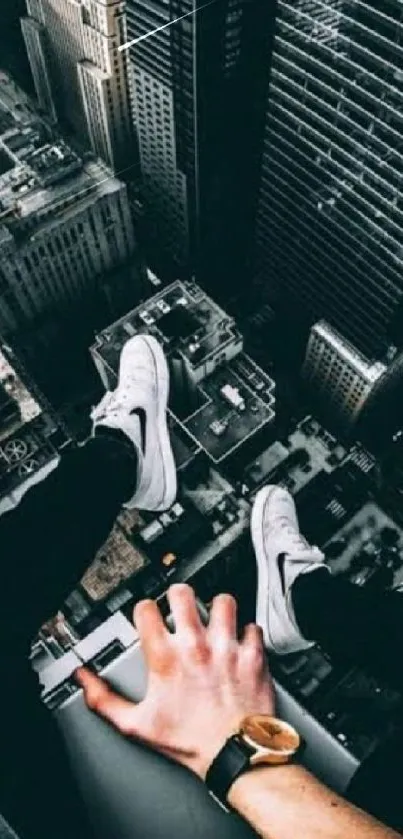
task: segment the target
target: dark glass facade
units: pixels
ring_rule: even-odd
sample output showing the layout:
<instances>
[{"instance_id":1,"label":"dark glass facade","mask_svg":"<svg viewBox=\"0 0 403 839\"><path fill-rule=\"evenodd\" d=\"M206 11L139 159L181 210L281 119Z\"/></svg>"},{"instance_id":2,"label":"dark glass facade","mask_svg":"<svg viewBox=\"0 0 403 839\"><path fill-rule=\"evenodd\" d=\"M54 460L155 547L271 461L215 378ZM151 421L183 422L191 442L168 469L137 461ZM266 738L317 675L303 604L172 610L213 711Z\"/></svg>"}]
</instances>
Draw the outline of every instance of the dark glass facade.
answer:
<instances>
[{"instance_id":1,"label":"dark glass facade","mask_svg":"<svg viewBox=\"0 0 403 839\"><path fill-rule=\"evenodd\" d=\"M399 342L400 304L403 291L403 203L402 192L403 166L403 4L394 0L370 2L334 0L279 0L271 72L271 83L266 122L263 166L256 234L257 281L271 300L299 307L313 319L324 317L369 355L382 353L392 338Z\"/></svg>"},{"instance_id":2,"label":"dark glass facade","mask_svg":"<svg viewBox=\"0 0 403 839\"><path fill-rule=\"evenodd\" d=\"M183 15L181 20L131 47L131 60L134 72L134 110L139 138L145 204L148 215L148 233L154 233L152 243L185 277L193 275L218 297L239 288L252 238L259 175L269 68L270 40L272 36L274 5L266 0L220 0L210 3L196 3L192 0L128 0L128 33L130 41Z\"/></svg>"}]
</instances>

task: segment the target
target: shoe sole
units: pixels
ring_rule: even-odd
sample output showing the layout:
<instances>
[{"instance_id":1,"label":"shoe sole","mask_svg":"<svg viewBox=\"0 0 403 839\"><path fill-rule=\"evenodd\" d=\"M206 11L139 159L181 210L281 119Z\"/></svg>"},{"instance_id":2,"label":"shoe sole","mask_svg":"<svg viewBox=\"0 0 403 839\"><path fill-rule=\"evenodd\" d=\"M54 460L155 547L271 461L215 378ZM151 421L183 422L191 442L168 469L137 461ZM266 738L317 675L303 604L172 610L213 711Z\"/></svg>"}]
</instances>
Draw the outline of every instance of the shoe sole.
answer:
<instances>
[{"instance_id":1,"label":"shoe sole","mask_svg":"<svg viewBox=\"0 0 403 839\"><path fill-rule=\"evenodd\" d=\"M253 505L251 519L251 535L254 548L257 567L257 592L256 615L256 622L262 629L266 646L275 651L275 647L270 633L269 614L270 571L269 566L270 563L265 550L263 528L263 516L265 507L274 489L273 487L266 487L258 492Z\"/></svg>"},{"instance_id":2,"label":"shoe sole","mask_svg":"<svg viewBox=\"0 0 403 839\"><path fill-rule=\"evenodd\" d=\"M161 501L157 505L152 504L150 509L161 512L170 508L176 499L177 491L177 484L176 467L173 455L167 422L167 410L169 394L169 368L164 353L157 340L148 335L141 336L148 346L154 360L157 393L156 430L156 442L160 452L163 469L164 489ZM137 505L135 499L124 506L129 509L135 509ZM146 491L152 495L151 487ZM141 509L148 509L144 505Z\"/></svg>"}]
</instances>

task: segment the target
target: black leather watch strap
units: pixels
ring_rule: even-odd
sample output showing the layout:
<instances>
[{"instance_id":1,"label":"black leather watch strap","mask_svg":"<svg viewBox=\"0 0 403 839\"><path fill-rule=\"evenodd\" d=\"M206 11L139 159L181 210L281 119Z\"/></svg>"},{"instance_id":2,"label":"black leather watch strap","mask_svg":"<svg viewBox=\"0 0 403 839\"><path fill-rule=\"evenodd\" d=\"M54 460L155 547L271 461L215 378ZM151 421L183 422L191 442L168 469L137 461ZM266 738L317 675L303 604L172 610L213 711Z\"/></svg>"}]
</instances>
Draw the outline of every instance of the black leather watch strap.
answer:
<instances>
[{"instance_id":1,"label":"black leather watch strap","mask_svg":"<svg viewBox=\"0 0 403 839\"><path fill-rule=\"evenodd\" d=\"M238 777L250 767L250 759L256 750L235 735L228 739L210 766L206 776L206 784L209 790L221 803L225 805L226 800L229 789Z\"/></svg>"}]
</instances>

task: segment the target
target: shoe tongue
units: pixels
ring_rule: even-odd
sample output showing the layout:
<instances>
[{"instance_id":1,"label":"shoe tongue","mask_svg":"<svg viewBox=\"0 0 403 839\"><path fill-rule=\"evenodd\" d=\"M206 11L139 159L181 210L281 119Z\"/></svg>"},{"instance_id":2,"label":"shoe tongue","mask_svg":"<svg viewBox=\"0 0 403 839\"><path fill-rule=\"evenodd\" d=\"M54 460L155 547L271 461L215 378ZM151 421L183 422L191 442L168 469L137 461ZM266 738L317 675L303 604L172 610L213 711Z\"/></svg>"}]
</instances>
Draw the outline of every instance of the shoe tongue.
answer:
<instances>
[{"instance_id":1,"label":"shoe tongue","mask_svg":"<svg viewBox=\"0 0 403 839\"><path fill-rule=\"evenodd\" d=\"M94 407L91 413L91 418L94 420L101 418L106 412L108 408L112 402L114 397L114 391L106 391L106 392L100 401L97 406Z\"/></svg>"},{"instance_id":2,"label":"shoe tongue","mask_svg":"<svg viewBox=\"0 0 403 839\"><path fill-rule=\"evenodd\" d=\"M287 535L288 539L288 543L299 552L303 551L311 553L312 552L312 548L307 541L304 536L298 532L296 532L294 528L285 526L283 530Z\"/></svg>"},{"instance_id":3,"label":"shoe tongue","mask_svg":"<svg viewBox=\"0 0 403 839\"><path fill-rule=\"evenodd\" d=\"M295 545L295 550L287 550L285 555L292 559L292 564L299 565L308 563L311 564L316 561L321 561L321 555L319 551L315 548L298 545Z\"/></svg>"}]
</instances>

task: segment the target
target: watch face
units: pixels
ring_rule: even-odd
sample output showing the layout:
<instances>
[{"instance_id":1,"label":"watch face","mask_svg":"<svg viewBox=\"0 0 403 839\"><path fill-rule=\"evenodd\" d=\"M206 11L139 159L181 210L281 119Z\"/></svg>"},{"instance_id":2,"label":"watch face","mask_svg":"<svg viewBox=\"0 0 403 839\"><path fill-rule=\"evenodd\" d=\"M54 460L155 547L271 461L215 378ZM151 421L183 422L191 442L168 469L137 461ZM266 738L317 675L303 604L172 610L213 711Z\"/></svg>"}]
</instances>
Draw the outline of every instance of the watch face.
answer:
<instances>
[{"instance_id":1,"label":"watch face","mask_svg":"<svg viewBox=\"0 0 403 839\"><path fill-rule=\"evenodd\" d=\"M253 715L243 720L240 733L246 737L259 747L262 747L281 754L295 754L300 744L300 738L297 732L289 725L281 720L265 715Z\"/></svg>"}]
</instances>

